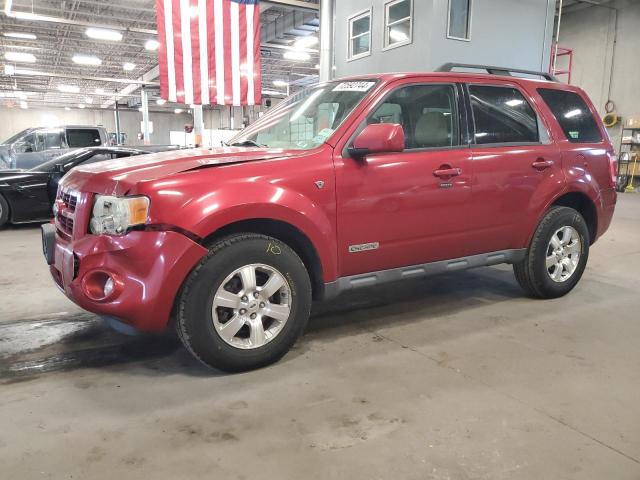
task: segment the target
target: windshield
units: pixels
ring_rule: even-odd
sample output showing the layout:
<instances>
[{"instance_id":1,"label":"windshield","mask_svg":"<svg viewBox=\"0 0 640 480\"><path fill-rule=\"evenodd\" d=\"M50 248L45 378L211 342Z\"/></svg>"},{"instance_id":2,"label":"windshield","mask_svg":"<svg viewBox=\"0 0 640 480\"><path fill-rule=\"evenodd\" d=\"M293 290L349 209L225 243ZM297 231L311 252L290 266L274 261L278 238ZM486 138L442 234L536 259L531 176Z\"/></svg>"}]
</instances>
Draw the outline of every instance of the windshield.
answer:
<instances>
[{"instance_id":1,"label":"windshield","mask_svg":"<svg viewBox=\"0 0 640 480\"><path fill-rule=\"evenodd\" d=\"M29 169L30 171L49 172L53 172L58 164L65 164L72 160L74 160L87 151L86 149L77 149L67 153L56 157L48 161Z\"/></svg>"},{"instance_id":2,"label":"windshield","mask_svg":"<svg viewBox=\"0 0 640 480\"><path fill-rule=\"evenodd\" d=\"M22 131L9 138L1 143L2 144L10 144L14 143L28 132L31 129L26 129Z\"/></svg>"},{"instance_id":3,"label":"windshield","mask_svg":"<svg viewBox=\"0 0 640 480\"><path fill-rule=\"evenodd\" d=\"M331 82L308 88L286 99L252 125L242 131L227 143L232 146L262 146L271 148L294 149L311 149L319 146L326 141L367 94L375 84L374 80Z\"/></svg>"}]
</instances>

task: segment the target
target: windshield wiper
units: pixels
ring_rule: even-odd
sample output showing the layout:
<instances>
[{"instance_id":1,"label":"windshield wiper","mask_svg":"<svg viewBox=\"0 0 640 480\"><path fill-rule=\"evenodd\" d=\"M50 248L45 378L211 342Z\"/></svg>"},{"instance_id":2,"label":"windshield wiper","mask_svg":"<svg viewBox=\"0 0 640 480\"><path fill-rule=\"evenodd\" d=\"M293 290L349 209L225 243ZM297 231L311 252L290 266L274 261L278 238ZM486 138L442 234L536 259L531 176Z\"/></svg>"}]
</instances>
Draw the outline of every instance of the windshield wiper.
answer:
<instances>
[{"instance_id":1,"label":"windshield wiper","mask_svg":"<svg viewBox=\"0 0 640 480\"><path fill-rule=\"evenodd\" d=\"M230 146L234 146L241 147L246 146L263 147L267 147L267 145L263 144L261 144L252 140L243 140L243 141L230 144L227 145Z\"/></svg>"}]
</instances>

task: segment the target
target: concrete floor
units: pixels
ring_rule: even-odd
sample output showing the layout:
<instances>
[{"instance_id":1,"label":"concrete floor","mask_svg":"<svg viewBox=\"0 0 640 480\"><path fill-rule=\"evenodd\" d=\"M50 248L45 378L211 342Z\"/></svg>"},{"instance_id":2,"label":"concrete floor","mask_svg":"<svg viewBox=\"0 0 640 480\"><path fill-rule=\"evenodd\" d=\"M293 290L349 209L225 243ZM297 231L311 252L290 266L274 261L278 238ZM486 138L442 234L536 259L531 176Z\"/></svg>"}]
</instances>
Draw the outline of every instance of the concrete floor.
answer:
<instances>
[{"instance_id":1,"label":"concrete floor","mask_svg":"<svg viewBox=\"0 0 640 480\"><path fill-rule=\"evenodd\" d=\"M488 268L365 292L317 308L307 333L289 355L271 368L239 375L224 375L205 370L171 339L130 338L108 331L93 315L82 312L59 294L49 279L40 253L39 234L36 227L22 227L0 232L0 477L17 479L70 478L345 479L640 479L640 195L621 195L611 230L593 247L588 268L579 286L567 297L547 302L523 298L509 267Z\"/></svg>"}]
</instances>

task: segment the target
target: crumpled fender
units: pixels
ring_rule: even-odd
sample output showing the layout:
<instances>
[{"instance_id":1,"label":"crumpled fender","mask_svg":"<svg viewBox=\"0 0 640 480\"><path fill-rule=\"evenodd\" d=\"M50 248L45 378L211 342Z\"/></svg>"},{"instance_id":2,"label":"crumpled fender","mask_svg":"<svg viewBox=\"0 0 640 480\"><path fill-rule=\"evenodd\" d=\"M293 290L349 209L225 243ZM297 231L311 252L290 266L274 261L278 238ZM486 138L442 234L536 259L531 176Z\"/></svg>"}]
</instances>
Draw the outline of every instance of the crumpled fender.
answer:
<instances>
[{"instance_id":1,"label":"crumpled fender","mask_svg":"<svg viewBox=\"0 0 640 480\"><path fill-rule=\"evenodd\" d=\"M333 281L337 275L337 260L335 232L334 226L323 208L304 195L290 188L267 182L250 181L244 180L226 182L214 190L190 199L180 206L179 210L171 224L190 232L201 238L206 238L221 228L240 221L255 219L271 219L285 222L296 228L310 240L316 250L322 265L324 281Z\"/></svg>"}]
</instances>

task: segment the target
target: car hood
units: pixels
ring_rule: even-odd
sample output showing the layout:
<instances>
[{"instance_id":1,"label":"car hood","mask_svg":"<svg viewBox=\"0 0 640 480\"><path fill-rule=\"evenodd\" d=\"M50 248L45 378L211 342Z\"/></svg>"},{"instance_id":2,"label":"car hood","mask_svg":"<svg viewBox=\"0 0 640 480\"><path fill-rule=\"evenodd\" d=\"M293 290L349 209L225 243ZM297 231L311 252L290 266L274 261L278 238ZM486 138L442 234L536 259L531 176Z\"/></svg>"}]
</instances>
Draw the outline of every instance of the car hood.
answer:
<instances>
[{"instance_id":1,"label":"car hood","mask_svg":"<svg viewBox=\"0 0 640 480\"><path fill-rule=\"evenodd\" d=\"M223 147L212 149L198 149L170 151L106 161L76 167L63 179L63 187L76 190L115 195L124 195L139 183L155 181L176 174L198 169L221 166L225 165L293 156L295 154L281 149L231 147Z\"/></svg>"}]
</instances>

